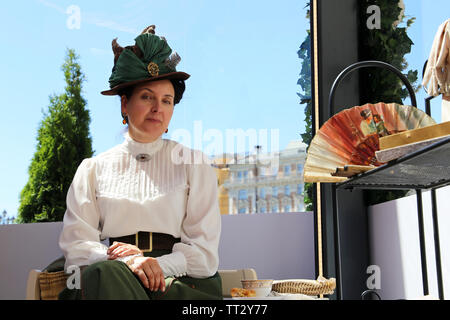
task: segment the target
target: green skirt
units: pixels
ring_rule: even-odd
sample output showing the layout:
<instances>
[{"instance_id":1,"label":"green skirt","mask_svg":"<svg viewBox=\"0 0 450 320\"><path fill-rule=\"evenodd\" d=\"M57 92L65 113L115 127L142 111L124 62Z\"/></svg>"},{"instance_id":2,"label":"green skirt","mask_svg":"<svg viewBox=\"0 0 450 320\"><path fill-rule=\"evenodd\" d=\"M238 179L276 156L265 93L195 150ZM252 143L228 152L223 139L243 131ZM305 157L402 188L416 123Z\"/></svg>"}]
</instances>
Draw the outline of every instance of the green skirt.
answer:
<instances>
[{"instance_id":1,"label":"green skirt","mask_svg":"<svg viewBox=\"0 0 450 320\"><path fill-rule=\"evenodd\" d=\"M211 277L202 279L194 278L188 276L178 277L167 277L165 280L165 291L151 291L144 287L140 280L129 268L125 263L113 260L108 260L95 263L82 269L81 274L81 289L70 289L66 287L59 295L60 300L86 299L89 300L156 300L222 300L222 285L220 275L217 273ZM154 251L144 255L155 257L168 253L161 251Z\"/></svg>"}]
</instances>

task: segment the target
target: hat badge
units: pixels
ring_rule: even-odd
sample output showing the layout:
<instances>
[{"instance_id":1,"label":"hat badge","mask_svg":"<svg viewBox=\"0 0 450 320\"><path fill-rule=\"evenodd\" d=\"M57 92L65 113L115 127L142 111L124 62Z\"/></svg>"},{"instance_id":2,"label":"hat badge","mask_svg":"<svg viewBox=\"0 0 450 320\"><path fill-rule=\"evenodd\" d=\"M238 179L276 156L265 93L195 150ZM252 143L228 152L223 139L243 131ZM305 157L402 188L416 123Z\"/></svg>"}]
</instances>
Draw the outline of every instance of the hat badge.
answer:
<instances>
[{"instance_id":1,"label":"hat badge","mask_svg":"<svg viewBox=\"0 0 450 320\"><path fill-rule=\"evenodd\" d=\"M152 77L158 76L159 74L159 68L157 64L153 62L150 62L147 67L147 69L149 73Z\"/></svg>"}]
</instances>

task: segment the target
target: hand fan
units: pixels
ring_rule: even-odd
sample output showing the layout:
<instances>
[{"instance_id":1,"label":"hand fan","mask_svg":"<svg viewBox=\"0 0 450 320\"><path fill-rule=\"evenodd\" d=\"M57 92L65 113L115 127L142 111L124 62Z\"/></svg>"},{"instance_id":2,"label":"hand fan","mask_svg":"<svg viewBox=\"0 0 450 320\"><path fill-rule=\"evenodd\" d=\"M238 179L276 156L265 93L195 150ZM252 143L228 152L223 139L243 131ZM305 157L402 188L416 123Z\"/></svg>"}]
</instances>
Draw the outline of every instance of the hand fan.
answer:
<instances>
[{"instance_id":1,"label":"hand fan","mask_svg":"<svg viewBox=\"0 0 450 320\"><path fill-rule=\"evenodd\" d=\"M347 177L336 177L331 174L336 172L336 168L348 165L379 166L383 164L377 161L375 154L379 149L379 137L436 124L434 120L424 112L414 106L406 106L393 103L387 104L381 103L353 107L340 112L324 123L311 142L308 151L304 171L304 182L338 182L347 180Z\"/></svg>"}]
</instances>

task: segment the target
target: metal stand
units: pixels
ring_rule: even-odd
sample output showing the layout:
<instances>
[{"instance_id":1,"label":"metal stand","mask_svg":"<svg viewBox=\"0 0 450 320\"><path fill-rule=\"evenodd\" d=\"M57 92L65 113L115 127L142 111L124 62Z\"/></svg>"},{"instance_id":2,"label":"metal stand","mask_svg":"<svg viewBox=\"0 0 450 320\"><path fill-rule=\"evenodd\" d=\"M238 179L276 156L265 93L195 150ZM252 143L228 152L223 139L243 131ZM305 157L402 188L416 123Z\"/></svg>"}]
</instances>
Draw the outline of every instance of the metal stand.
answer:
<instances>
[{"instance_id":1,"label":"metal stand","mask_svg":"<svg viewBox=\"0 0 450 320\"><path fill-rule=\"evenodd\" d=\"M436 259L437 276L439 291L439 298L444 299L443 293L442 276L440 253L439 232L435 189L445 185L450 184L450 169L434 180L427 183L417 183L411 175L411 182L407 181L400 184L396 184L388 183L389 177L382 172L395 165L401 166L403 162L414 161L416 157L420 158L423 153L437 149L442 146L450 145L450 139L432 145L412 154L390 162L390 163L350 179L343 183L333 184L332 192L333 208L334 211L333 216L335 247L336 284L337 300L342 299L342 272L339 227L339 212L337 203L336 190L339 188L385 189L412 189L416 190L419 228L419 234L423 289L424 295L429 295L427 266L423 217L422 190L431 188L433 220L434 240ZM394 73L400 78L407 88L410 95L412 106L417 107L416 97L413 88L405 76L397 69L391 65L380 61L362 61L349 66L340 73L333 84L330 92L329 101L329 113L330 119L333 115L333 101L335 92L342 80L349 74L358 69L368 67L378 67L386 69ZM430 107L430 100L434 97L428 97L425 101L427 114L431 114ZM419 180L424 177L415 177ZM450 147L443 150L450 150Z\"/></svg>"},{"instance_id":2,"label":"metal stand","mask_svg":"<svg viewBox=\"0 0 450 320\"><path fill-rule=\"evenodd\" d=\"M431 189L432 209L433 228L434 236L434 241L435 253L436 267L438 287L439 299L443 300L444 298L442 272L441 257L440 252L439 229L438 218L437 214L437 210L436 189Z\"/></svg>"},{"instance_id":3,"label":"metal stand","mask_svg":"<svg viewBox=\"0 0 450 320\"><path fill-rule=\"evenodd\" d=\"M436 189L450 185L450 164L447 159L450 158L450 137L415 152L390 162L363 174L358 175L346 181L336 184L336 189L342 188L347 189L381 189L390 190L397 189L402 190L415 189L417 196L417 204L419 235L419 240L421 259L423 290L424 295L429 295L427 262L425 244L425 236L423 216L423 207L422 194L423 190L431 190L432 219L433 225L437 280L440 299L444 299L441 261L440 252L439 229L437 209ZM393 182L392 176L399 177ZM403 177L397 175L402 171ZM420 171L426 171L424 174Z\"/></svg>"},{"instance_id":4,"label":"metal stand","mask_svg":"<svg viewBox=\"0 0 450 320\"><path fill-rule=\"evenodd\" d=\"M332 186L332 191L333 213L333 224L334 240L335 258L336 280L337 284L336 285L336 299L341 300L343 296L342 291L342 283L341 260L341 253L339 224L340 224L339 218L339 214L337 198L336 186L334 183Z\"/></svg>"},{"instance_id":5,"label":"metal stand","mask_svg":"<svg viewBox=\"0 0 450 320\"><path fill-rule=\"evenodd\" d=\"M416 190L417 203L418 215L419 237L420 244L421 262L422 275L423 289L423 295L429 295L428 280L427 264L426 253L426 248L424 232L423 212L422 191L419 189Z\"/></svg>"},{"instance_id":6,"label":"metal stand","mask_svg":"<svg viewBox=\"0 0 450 320\"><path fill-rule=\"evenodd\" d=\"M441 256L440 251L439 228L437 210L436 190L434 187L431 191L432 219L433 225L434 241L435 253L436 267L438 287L439 299L444 300L443 284L442 273ZM427 115L431 116L431 100L435 98L435 96L428 96L425 100L425 108ZM422 72L422 78L423 78L427 65L428 59L424 64ZM428 93L425 88L423 89ZM425 287L424 290L425 293Z\"/></svg>"}]
</instances>

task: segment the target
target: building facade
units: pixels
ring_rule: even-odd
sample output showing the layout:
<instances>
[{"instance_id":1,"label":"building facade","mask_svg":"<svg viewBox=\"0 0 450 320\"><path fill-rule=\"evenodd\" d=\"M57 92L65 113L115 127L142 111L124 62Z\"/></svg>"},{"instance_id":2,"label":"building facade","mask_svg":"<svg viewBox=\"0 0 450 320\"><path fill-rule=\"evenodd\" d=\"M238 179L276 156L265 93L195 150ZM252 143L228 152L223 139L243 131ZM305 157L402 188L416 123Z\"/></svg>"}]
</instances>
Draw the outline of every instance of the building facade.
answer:
<instances>
[{"instance_id":1,"label":"building facade","mask_svg":"<svg viewBox=\"0 0 450 320\"><path fill-rule=\"evenodd\" d=\"M232 159L228 158L217 166L217 170L222 171L222 177L226 176L222 184L219 180L219 194L222 214L244 214L278 212L301 212L305 210L304 201L304 192L303 171L306 155L306 145L300 141L293 141L288 144L287 148L274 154L260 153L244 156L236 156Z\"/></svg>"}]
</instances>

